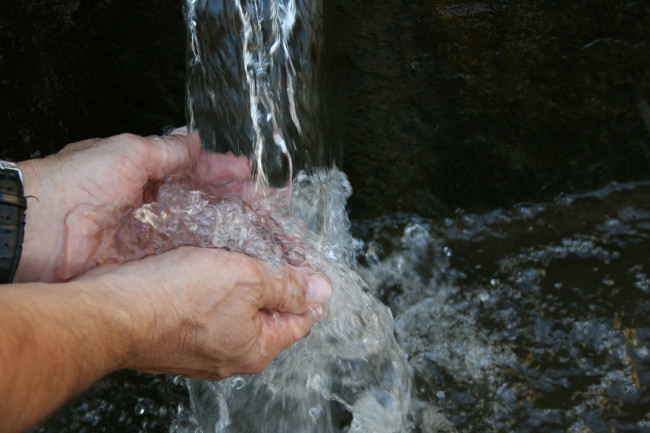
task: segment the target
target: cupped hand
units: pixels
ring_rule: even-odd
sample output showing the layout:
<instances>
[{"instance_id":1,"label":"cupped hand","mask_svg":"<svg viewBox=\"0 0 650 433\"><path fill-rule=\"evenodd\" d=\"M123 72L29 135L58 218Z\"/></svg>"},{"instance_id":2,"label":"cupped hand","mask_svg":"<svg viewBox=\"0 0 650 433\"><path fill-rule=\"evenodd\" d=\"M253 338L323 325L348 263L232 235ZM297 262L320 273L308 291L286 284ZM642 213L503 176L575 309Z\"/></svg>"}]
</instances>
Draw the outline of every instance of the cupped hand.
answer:
<instances>
[{"instance_id":1,"label":"cupped hand","mask_svg":"<svg viewBox=\"0 0 650 433\"><path fill-rule=\"evenodd\" d=\"M236 374L252 374L263 370L278 353L308 334L331 294L331 285L326 279L308 268L297 268L287 265L279 269L270 269L264 263L243 254L215 249L185 247L121 265L103 265L82 276L82 280L95 280L106 292L104 299L115 299L132 322L132 332L127 332L130 345L120 367L155 373L182 374L189 377L217 380Z\"/></svg>"},{"instance_id":2,"label":"cupped hand","mask_svg":"<svg viewBox=\"0 0 650 433\"><path fill-rule=\"evenodd\" d=\"M40 281L45 282L65 281L93 267L92 258L102 240L118 222L121 215L127 210L141 205L146 191L171 173L194 170L202 180L213 182L244 181L250 174L245 157L221 156L202 152L198 134L186 136L184 130L176 134L162 137L142 137L126 134L104 139L93 139L71 144L56 154L43 159L25 161L19 164L23 172L25 193L27 198L26 226L22 257L15 277L16 282Z\"/></svg>"}]
</instances>

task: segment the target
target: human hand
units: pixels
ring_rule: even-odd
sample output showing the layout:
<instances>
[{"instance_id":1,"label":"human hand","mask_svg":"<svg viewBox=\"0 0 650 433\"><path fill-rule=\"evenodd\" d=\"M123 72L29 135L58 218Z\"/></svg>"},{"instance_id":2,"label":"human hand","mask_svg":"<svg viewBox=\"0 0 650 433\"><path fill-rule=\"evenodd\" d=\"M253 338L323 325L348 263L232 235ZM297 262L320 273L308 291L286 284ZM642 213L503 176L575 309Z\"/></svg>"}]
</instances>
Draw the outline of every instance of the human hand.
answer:
<instances>
[{"instance_id":1,"label":"human hand","mask_svg":"<svg viewBox=\"0 0 650 433\"><path fill-rule=\"evenodd\" d=\"M184 247L121 265L101 265L77 278L61 284L31 283L6 285L0 292L0 395L11 397L0 399L1 431L22 431L44 418L71 397L78 395L103 376L118 369L128 368L157 373L181 374L191 377L215 380L239 373L246 374L262 371L278 353L309 333L331 293L331 284L313 270L284 265L271 269L261 262L243 254L198 247Z\"/></svg>"},{"instance_id":2,"label":"human hand","mask_svg":"<svg viewBox=\"0 0 650 433\"><path fill-rule=\"evenodd\" d=\"M243 181L251 176L245 157L236 158L232 156L202 153L200 141L197 134L186 136L182 130L179 135L146 138L125 134L105 139L93 139L71 144L58 153L43 159L25 161L19 164L24 174L25 196L29 195L22 257L15 277L16 282L42 281L47 282L65 281L93 267L92 258L103 237L107 236L125 210L141 205L148 187L175 172L195 170L201 180L212 182Z\"/></svg>"},{"instance_id":3,"label":"human hand","mask_svg":"<svg viewBox=\"0 0 650 433\"><path fill-rule=\"evenodd\" d=\"M328 281L313 270L286 265L280 269L270 269L264 263L243 254L214 249L186 247L120 265L103 265L82 276L81 280L98 283L108 295L103 298L116 301L132 323L126 357L119 367L154 373L181 374L190 377L217 380L236 374L252 374L263 370L278 353L308 334L330 296L332 289Z\"/></svg>"}]
</instances>

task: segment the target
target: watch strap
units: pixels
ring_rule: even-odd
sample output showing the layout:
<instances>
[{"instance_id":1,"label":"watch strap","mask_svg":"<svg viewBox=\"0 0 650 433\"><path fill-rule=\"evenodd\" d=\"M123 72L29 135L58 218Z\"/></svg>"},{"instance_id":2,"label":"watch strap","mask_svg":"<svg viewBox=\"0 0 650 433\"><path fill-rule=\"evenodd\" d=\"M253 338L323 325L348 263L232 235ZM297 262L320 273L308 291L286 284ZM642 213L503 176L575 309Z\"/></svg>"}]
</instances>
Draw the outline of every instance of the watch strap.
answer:
<instances>
[{"instance_id":1,"label":"watch strap","mask_svg":"<svg viewBox=\"0 0 650 433\"><path fill-rule=\"evenodd\" d=\"M21 173L15 165L1 161L0 166L0 284L12 282L22 253L22 244L24 236L26 201L24 195Z\"/></svg>"}]
</instances>

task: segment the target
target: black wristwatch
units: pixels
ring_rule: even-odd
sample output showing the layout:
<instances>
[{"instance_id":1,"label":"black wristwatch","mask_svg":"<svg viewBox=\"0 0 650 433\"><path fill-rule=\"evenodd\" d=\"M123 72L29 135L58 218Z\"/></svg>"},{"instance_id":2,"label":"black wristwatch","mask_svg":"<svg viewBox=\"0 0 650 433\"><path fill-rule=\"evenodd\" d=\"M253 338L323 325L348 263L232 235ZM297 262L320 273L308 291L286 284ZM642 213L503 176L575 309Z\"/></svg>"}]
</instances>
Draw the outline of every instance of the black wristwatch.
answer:
<instances>
[{"instance_id":1,"label":"black wristwatch","mask_svg":"<svg viewBox=\"0 0 650 433\"><path fill-rule=\"evenodd\" d=\"M22 252L22 245L24 234L26 201L24 195L22 174L16 164L6 161L0 160L0 284L12 283Z\"/></svg>"}]
</instances>

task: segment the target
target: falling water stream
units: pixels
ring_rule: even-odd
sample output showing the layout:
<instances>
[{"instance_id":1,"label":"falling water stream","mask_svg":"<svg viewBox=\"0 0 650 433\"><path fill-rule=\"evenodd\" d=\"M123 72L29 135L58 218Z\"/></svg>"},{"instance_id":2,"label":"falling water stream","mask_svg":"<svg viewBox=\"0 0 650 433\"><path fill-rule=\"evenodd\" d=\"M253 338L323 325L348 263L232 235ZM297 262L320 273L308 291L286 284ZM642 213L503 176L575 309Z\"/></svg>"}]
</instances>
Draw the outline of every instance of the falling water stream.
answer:
<instances>
[{"instance_id":1,"label":"falling water stream","mask_svg":"<svg viewBox=\"0 0 650 433\"><path fill-rule=\"evenodd\" d=\"M101 250L101 261L118 261L130 258L122 248L129 243L139 245L137 256L188 244L239 250L277 267L285 261L318 269L333 282L334 293L326 314L309 336L281 354L264 373L211 382L139 375L110 377L36 431L263 432L650 432L650 184L612 185L588 194L559 197L550 203L530 203L477 215L460 211L434 220L401 213L350 223L344 207L352 191L344 173L331 166L315 168L310 162L322 143L318 96L322 4L316 0L188 1L188 113L191 128L198 130L207 150L250 154L258 187L243 196L220 193L218 189L200 188L189 179L171 177L159 189L157 199L126 215L113 243Z\"/></svg>"},{"instance_id":2,"label":"falling water stream","mask_svg":"<svg viewBox=\"0 0 650 433\"><path fill-rule=\"evenodd\" d=\"M350 431L391 432L403 430L410 397L410 372L405 358L394 339L391 312L368 293L365 284L351 268L351 240L345 205L351 191L345 176L335 168L314 170L306 156L308 172L298 173L291 188L294 155L323 145L312 131L320 127L310 115L318 105L316 70L319 60L322 7L319 0L295 0L204 2L189 0L186 5L189 34L188 109L191 129L198 129L206 149L217 150L218 144L235 153L244 152L252 159L258 192L268 197L247 199L246 206L232 208L233 202L224 202L225 209L206 215L196 201L182 205L179 215L190 215L208 226L201 245L223 247L243 252L271 263L283 258L290 262L314 267L327 275L334 287L334 295L327 308L327 316L314 327L310 336L283 353L263 373L250 377L237 377L214 383L191 381L189 387L197 422L205 432L277 431L329 432L340 431L342 422ZM287 202L265 189L275 179L288 179L292 208L284 210L280 204ZM161 214L153 212L139 218L157 231L169 224L158 224ZM174 192L169 196L175 200L185 195ZM165 233L168 238L176 239L176 233Z\"/></svg>"}]
</instances>

